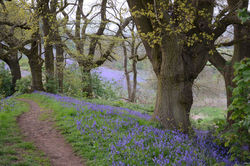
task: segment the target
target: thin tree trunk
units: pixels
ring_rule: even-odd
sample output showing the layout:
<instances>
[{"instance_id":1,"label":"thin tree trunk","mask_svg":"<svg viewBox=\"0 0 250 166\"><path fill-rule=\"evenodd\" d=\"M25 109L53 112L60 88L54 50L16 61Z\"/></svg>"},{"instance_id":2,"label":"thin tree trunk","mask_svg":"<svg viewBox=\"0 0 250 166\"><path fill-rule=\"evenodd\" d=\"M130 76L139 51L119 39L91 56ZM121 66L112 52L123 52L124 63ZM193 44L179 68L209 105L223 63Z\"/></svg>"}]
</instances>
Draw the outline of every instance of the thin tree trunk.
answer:
<instances>
[{"instance_id":1,"label":"thin tree trunk","mask_svg":"<svg viewBox=\"0 0 250 166\"><path fill-rule=\"evenodd\" d=\"M137 64L137 60L135 59L133 59L132 69L133 73L133 88L131 96L131 102L136 102L136 97L137 83L137 67L136 69Z\"/></svg>"},{"instance_id":2,"label":"thin tree trunk","mask_svg":"<svg viewBox=\"0 0 250 166\"><path fill-rule=\"evenodd\" d=\"M58 81L58 85L59 93L63 93L63 81L64 73L63 75L64 67L64 61L63 52L64 52L61 46L62 45L56 45L56 72Z\"/></svg>"},{"instance_id":3,"label":"thin tree trunk","mask_svg":"<svg viewBox=\"0 0 250 166\"><path fill-rule=\"evenodd\" d=\"M56 45L55 43L56 51L56 75L58 83L57 82L58 86L58 89L59 93L63 93L63 82L64 72L63 74L64 70L64 55L63 55L64 53L62 41L61 37L59 33L59 30L58 27L55 33L55 41Z\"/></svg>"},{"instance_id":4,"label":"thin tree trunk","mask_svg":"<svg viewBox=\"0 0 250 166\"><path fill-rule=\"evenodd\" d=\"M124 60L124 71L127 85L128 99L130 102L131 100L131 95L132 97L131 92L131 86L129 73L128 68L128 61L127 50L124 42L123 43Z\"/></svg>"}]
</instances>

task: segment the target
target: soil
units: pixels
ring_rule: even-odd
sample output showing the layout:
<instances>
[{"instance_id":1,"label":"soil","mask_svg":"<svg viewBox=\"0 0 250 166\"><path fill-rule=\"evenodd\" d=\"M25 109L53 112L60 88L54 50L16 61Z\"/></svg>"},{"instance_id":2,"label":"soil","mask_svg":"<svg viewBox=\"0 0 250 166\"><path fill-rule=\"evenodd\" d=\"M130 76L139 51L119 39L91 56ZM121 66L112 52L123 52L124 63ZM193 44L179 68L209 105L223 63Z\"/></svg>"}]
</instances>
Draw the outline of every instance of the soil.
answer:
<instances>
[{"instance_id":1,"label":"soil","mask_svg":"<svg viewBox=\"0 0 250 166\"><path fill-rule=\"evenodd\" d=\"M50 116L43 118L45 112L48 114L52 111L45 110L41 110L37 103L31 100L27 99L18 99L21 101L27 102L30 106L30 111L23 114L18 118L18 123L22 132L26 138L25 137L26 141L34 142L35 146L39 149L44 152L51 162L51 166L82 166L86 165L82 159L73 152L72 148L64 139L60 132L55 129L55 124L51 118L49 118Z\"/></svg>"}]
</instances>

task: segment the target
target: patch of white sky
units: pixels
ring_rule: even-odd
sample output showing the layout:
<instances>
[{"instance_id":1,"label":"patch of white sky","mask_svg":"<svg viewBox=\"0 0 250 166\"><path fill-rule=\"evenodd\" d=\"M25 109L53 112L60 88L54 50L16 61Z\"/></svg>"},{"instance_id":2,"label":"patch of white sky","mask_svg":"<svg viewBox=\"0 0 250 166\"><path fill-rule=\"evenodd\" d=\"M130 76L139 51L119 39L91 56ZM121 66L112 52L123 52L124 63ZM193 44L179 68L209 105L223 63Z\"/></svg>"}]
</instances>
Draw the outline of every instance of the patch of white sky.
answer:
<instances>
[{"instance_id":1,"label":"patch of white sky","mask_svg":"<svg viewBox=\"0 0 250 166\"><path fill-rule=\"evenodd\" d=\"M233 25L229 25L231 26L228 26L226 30L220 37L221 38L218 38L216 42L220 43L221 42L225 41L232 40L234 35L233 34L233 29L234 31ZM215 8L214 9L214 15L215 17L224 9L228 6L227 0L216 0L216 4L217 3ZM250 13L250 2L249 2L250 0L248 0L248 9L247 9ZM226 12L225 14L227 14Z\"/></svg>"},{"instance_id":2,"label":"patch of white sky","mask_svg":"<svg viewBox=\"0 0 250 166\"><path fill-rule=\"evenodd\" d=\"M107 10L106 17L113 22L107 24L106 30L103 32L107 35L114 35L115 31L117 31L118 27L115 23L111 23L114 22L115 22L119 24L120 14L121 14L124 20L125 18L130 16L128 6L125 0L108 0L107 6ZM96 14L100 12L101 4L102 0L84 0L83 3L83 12L86 16L90 11L92 12L88 15L88 19L91 19L94 15L95 17L94 18L88 26L86 30L87 33L95 33L99 27L100 26L100 22L101 18L99 13L98 15ZM68 12L69 18L69 23L71 23L67 26L73 30L74 30L74 25L76 18L76 13L78 0L68 0L68 4L69 2L70 4L65 10L67 14ZM117 13L113 10L115 9L110 8L113 6L118 11L122 13ZM93 8L93 9L91 8L97 4L99 4L99 5ZM59 13L59 17L63 17L63 15ZM82 21L81 20L82 25L80 26L83 26L84 22Z\"/></svg>"}]
</instances>

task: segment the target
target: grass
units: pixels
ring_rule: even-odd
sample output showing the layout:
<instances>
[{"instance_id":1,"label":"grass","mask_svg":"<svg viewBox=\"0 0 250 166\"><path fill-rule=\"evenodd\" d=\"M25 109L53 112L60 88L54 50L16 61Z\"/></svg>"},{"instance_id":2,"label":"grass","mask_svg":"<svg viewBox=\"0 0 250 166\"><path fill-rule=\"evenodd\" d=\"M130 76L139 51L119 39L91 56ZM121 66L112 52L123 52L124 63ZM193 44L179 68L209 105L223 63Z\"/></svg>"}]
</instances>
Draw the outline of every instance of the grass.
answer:
<instances>
[{"instance_id":1,"label":"grass","mask_svg":"<svg viewBox=\"0 0 250 166\"><path fill-rule=\"evenodd\" d=\"M214 128L216 124L215 124L217 120L225 119L226 115L226 111L220 108L216 107L202 107L198 108L194 108L191 110L191 114L190 119L193 127L197 129L204 130L209 130ZM133 110L140 111L138 112L146 113L150 115L152 115L154 110L154 106L152 105L144 105L136 103L132 103L121 101L112 101L101 99L83 99L86 101L97 104L108 105L119 107L127 108ZM195 115L197 117L194 119Z\"/></svg>"},{"instance_id":2,"label":"grass","mask_svg":"<svg viewBox=\"0 0 250 166\"><path fill-rule=\"evenodd\" d=\"M45 96L43 96L36 94L26 94L19 97L22 98L26 98L31 99L37 103L41 108L53 110L54 111L50 114L42 114L42 116L39 120L43 120L50 117L47 117L52 115L55 120L56 120L56 124L59 129L66 139L73 147L74 150L83 158L87 159L87 165L94 165L98 166L107 165L109 164L102 164L104 163L108 163L104 160L106 160L107 154L103 149L99 149L97 148L98 144L94 141L91 141L89 137L83 139L81 134L77 128L75 123L75 119L77 115L75 108L70 108L62 106L61 103L57 102L56 101ZM110 102L106 100L95 100L96 101L92 103L97 103L105 105L107 105L112 102ZM152 122L142 121L138 119L142 124L149 125L149 124L153 125L153 123ZM120 106L118 107L122 106L115 103L111 104L114 106ZM92 112L93 113L90 109L88 116L91 116ZM109 145L110 144L106 142L107 149ZM88 102L93 101L93 100L88 100ZM130 109L132 104L130 104Z\"/></svg>"},{"instance_id":3,"label":"grass","mask_svg":"<svg viewBox=\"0 0 250 166\"><path fill-rule=\"evenodd\" d=\"M97 104L106 105L114 106L119 107L127 108L129 109L138 111L144 113L152 114L154 110L154 105L145 105L137 103L131 103L119 100L115 101L106 100L102 99L84 99L85 101Z\"/></svg>"},{"instance_id":4,"label":"grass","mask_svg":"<svg viewBox=\"0 0 250 166\"><path fill-rule=\"evenodd\" d=\"M100 166L105 165L172 165L188 165L191 163L194 165L212 165L219 162L219 165L225 165L227 164L220 161L230 162L228 160L227 151L223 149L212 151L218 147L210 142L199 140L199 143L188 138L183 134L162 130L157 124L147 120L135 117L132 115L124 114L114 111L108 110L104 110L102 106L92 107L91 104L85 105L74 103L74 99L65 97L65 102L61 103L45 95L35 94L27 95L27 94L20 97L31 99L35 101L43 108L53 110L50 115L55 119L57 126L68 142L72 145L74 150L80 155L87 160L87 165L96 165ZM196 112L199 113L198 109Z\"/></svg>"},{"instance_id":5,"label":"grass","mask_svg":"<svg viewBox=\"0 0 250 166\"><path fill-rule=\"evenodd\" d=\"M28 105L22 102L14 100L15 99L8 99L8 101L4 101L5 103L3 107L0 106L1 107L0 112L0 165L3 166L49 166L49 160L45 157L43 153L37 150L33 143L28 142L24 141L16 120L18 116L25 112L29 110L29 109Z\"/></svg>"},{"instance_id":6,"label":"grass","mask_svg":"<svg viewBox=\"0 0 250 166\"><path fill-rule=\"evenodd\" d=\"M220 108L214 107L202 107L200 108L195 108L191 110L191 122L194 127L198 129L205 130L211 130L216 126L216 122L217 120L221 120L225 119L226 115L226 111Z\"/></svg>"}]
</instances>

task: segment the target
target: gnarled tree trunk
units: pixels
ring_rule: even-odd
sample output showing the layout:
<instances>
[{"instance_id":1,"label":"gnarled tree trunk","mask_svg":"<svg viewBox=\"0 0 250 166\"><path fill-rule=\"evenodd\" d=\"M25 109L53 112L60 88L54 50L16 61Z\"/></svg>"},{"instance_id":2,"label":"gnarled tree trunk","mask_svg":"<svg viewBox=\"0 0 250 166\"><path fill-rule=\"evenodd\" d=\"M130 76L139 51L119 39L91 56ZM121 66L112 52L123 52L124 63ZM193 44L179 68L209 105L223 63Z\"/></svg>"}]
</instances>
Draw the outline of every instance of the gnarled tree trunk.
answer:
<instances>
[{"instance_id":1,"label":"gnarled tree trunk","mask_svg":"<svg viewBox=\"0 0 250 166\"><path fill-rule=\"evenodd\" d=\"M159 120L164 127L170 129L178 129L186 133L189 131L191 126L189 118L190 110L193 103L193 99L192 90L193 82L197 77L204 67L207 61L208 57L208 49L201 45L197 45L191 48L188 48L180 44L177 36L173 36L162 43L161 50L161 55L162 57L160 66L156 72L157 80L158 78L157 96L155 110L153 117Z\"/></svg>"},{"instance_id":2,"label":"gnarled tree trunk","mask_svg":"<svg viewBox=\"0 0 250 166\"><path fill-rule=\"evenodd\" d=\"M19 61L17 53L17 52L12 55L9 55L12 57L7 61L9 62L6 62L8 65L10 69L12 77L12 88L13 92L15 91L16 83L17 80L21 79L21 72L20 68Z\"/></svg>"},{"instance_id":3,"label":"gnarled tree trunk","mask_svg":"<svg viewBox=\"0 0 250 166\"><path fill-rule=\"evenodd\" d=\"M205 33L210 34L208 25L211 23L211 18L213 14L213 1L205 0L199 1L186 2L187 6L192 4L197 13L201 10L206 10L208 17L202 17L198 15L195 15L194 24L196 27L187 32L177 33L173 32L175 28L179 24L171 24L169 20L175 19L175 14L171 15L171 9L160 8L164 11L162 14L164 19L158 18L157 17L160 11L157 9L149 11L154 12L156 18L151 18L147 15L138 16L134 14L134 20L141 35L143 43L145 47L147 55L152 64L154 72L155 72L158 80L158 84L156 104L153 118L158 119L163 126L168 129L178 129L188 134L190 127L189 114L193 102L192 89L193 82L204 67L208 59L209 47L213 43L200 35L201 41L194 41L190 46L185 40L195 34ZM129 6L132 11L142 11L144 13L151 9L146 6L159 7L160 3L156 3L159 1L147 0L148 1L140 0L127 0ZM152 46L151 43L153 39L149 40L143 34L148 34L150 35L159 33L157 28L162 28L159 36L161 40ZM171 25L168 27L174 27L172 33L167 32L161 25ZM176 3L176 11L178 14L178 3ZM166 3L169 1L161 1ZM185 23L185 19L181 23Z\"/></svg>"},{"instance_id":4,"label":"gnarled tree trunk","mask_svg":"<svg viewBox=\"0 0 250 166\"><path fill-rule=\"evenodd\" d=\"M82 74L82 93L83 93L85 97L92 98L93 96L92 78L91 73L91 69L89 69L83 66L81 66Z\"/></svg>"},{"instance_id":5,"label":"gnarled tree trunk","mask_svg":"<svg viewBox=\"0 0 250 166\"><path fill-rule=\"evenodd\" d=\"M4 61L9 67L11 72L12 78L12 89L11 89L13 93L15 92L16 82L19 79L21 79L21 72L20 68L19 61L17 53L17 51L14 52L10 54L12 55L7 55L2 57L1 55L0 58L0 59Z\"/></svg>"}]
</instances>

